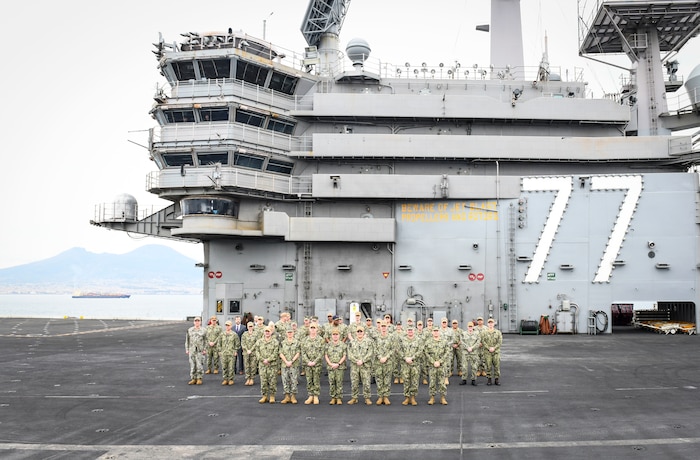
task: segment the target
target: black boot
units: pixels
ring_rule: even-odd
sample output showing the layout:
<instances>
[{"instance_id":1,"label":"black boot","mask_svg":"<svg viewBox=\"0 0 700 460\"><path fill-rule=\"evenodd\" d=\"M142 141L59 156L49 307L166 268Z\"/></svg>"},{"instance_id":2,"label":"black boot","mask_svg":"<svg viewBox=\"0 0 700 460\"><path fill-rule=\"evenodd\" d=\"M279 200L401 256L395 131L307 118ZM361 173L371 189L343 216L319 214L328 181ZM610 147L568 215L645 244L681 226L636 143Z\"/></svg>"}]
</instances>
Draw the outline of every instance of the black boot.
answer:
<instances>
[{"instance_id":1,"label":"black boot","mask_svg":"<svg viewBox=\"0 0 700 460\"><path fill-rule=\"evenodd\" d=\"M460 384L458 385L466 385L467 383L467 381L465 380L461 380Z\"/></svg>"},{"instance_id":2,"label":"black boot","mask_svg":"<svg viewBox=\"0 0 700 460\"><path fill-rule=\"evenodd\" d=\"M477 385L476 380L471 380L471 384L472 386L476 386Z\"/></svg>"},{"instance_id":3,"label":"black boot","mask_svg":"<svg viewBox=\"0 0 700 460\"><path fill-rule=\"evenodd\" d=\"M492 379L489 377L487 381L487 385L492 385Z\"/></svg>"},{"instance_id":4,"label":"black boot","mask_svg":"<svg viewBox=\"0 0 700 460\"><path fill-rule=\"evenodd\" d=\"M499 386L500 385L499 380L499 378L495 378L495 385Z\"/></svg>"}]
</instances>

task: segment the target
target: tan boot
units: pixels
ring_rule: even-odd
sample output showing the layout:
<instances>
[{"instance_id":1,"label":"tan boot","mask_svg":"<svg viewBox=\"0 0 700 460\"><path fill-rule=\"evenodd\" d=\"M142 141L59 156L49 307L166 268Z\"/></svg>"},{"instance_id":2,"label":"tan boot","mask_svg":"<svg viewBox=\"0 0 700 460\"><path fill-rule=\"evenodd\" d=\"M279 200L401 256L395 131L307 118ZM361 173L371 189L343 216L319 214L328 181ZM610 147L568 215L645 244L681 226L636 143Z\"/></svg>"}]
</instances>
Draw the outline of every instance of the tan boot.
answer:
<instances>
[{"instance_id":1,"label":"tan boot","mask_svg":"<svg viewBox=\"0 0 700 460\"><path fill-rule=\"evenodd\" d=\"M263 403L267 403L268 401L268 397L267 395L263 395L259 401L258 402L262 404Z\"/></svg>"},{"instance_id":2,"label":"tan boot","mask_svg":"<svg viewBox=\"0 0 700 460\"><path fill-rule=\"evenodd\" d=\"M384 397L383 400L384 405L391 405L391 403L388 397Z\"/></svg>"},{"instance_id":3,"label":"tan boot","mask_svg":"<svg viewBox=\"0 0 700 460\"><path fill-rule=\"evenodd\" d=\"M348 401L348 405L352 405L357 404L358 401L357 398L353 398Z\"/></svg>"},{"instance_id":4,"label":"tan boot","mask_svg":"<svg viewBox=\"0 0 700 460\"><path fill-rule=\"evenodd\" d=\"M313 403L314 405L318 405L319 404L319 400L318 396L314 395L316 396L313 396Z\"/></svg>"},{"instance_id":5,"label":"tan boot","mask_svg":"<svg viewBox=\"0 0 700 460\"><path fill-rule=\"evenodd\" d=\"M400 384L403 384L404 383L404 379L402 378L400 378L399 381Z\"/></svg>"},{"instance_id":6,"label":"tan boot","mask_svg":"<svg viewBox=\"0 0 700 460\"><path fill-rule=\"evenodd\" d=\"M365 400L365 404L368 405L368 406L373 404L371 400L372 399L366 398Z\"/></svg>"},{"instance_id":7,"label":"tan boot","mask_svg":"<svg viewBox=\"0 0 700 460\"><path fill-rule=\"evenodd\" d=\"M228 381L228 385L234 385L234 380L232 379Z\"/></svg>"},{"instance_id":8,"label":"tan boot","mask_svg":"<svg viewBox=\"0 0 700 460\"><path fill-rule=\"evenodd\" d=\"M410 402L410 398L407 396L401 404L405 406L409 404Z\"/></svg>"},{"instance_id":9,"label":"tan boot","mask_svg":"<svg viewBox=\"0 0 700 460\"><path fill-rule=\"evenodd\" d=\"M383 397L378 397L376 403L378 405L382 405L383 403Z\"/></svg>"},{"instance_id":10,"label":"tan boot","mask_svg":"<svg viewBox=\"0 0 700 460\"><path fill-rule=\"evenodd\" d=\"M429 399L427 404L429 405L433 405L435 401L434 396L431 396L430 399Z\"/></svg>"},{"instance_id":11,"label":"tan boot","mask_svg":"<svg viewBox=\"0 0 700 460\"><path fill-rule=\"evenodd\" d=\"M441 397L440 403L443 405L447 405L448 403L444 395L442 396Z\"/></svg>"},{"instance_id":12,"label":"tan boot","mask_svg":"<svg viewBox=\"0 0 700 460\"><path fill-rule=\"evenodd\" d=\"M449 385L450 384L449 380L450 379L446 377L445 380L445 385Z\"/></svg>"},{"instance_id":13,"label":"tan boot","mask_svg":"<svg viewBox=\"0 0 700 460\"><path fill-rule=\"evenodd\" d=\"M282 404L286 404L290 402L291 402L291 400L289 394L285 394L285 395L284 399L280 402Z\"/></svg>"},{"instance_id":14,"label":"tan boot","mask_svg":"<svg viewBox=\"0 0 700 460\"><path fill-rule=\"evenodd\" d=\"M224 386L228 385L228 380L223 380L222 382L222 386Z\"/></svg>"},{"instance_id":15,"label":"tan boot","mask_svg":"<svg viewBox=\"0 0 700 460\"><path fill-rule=\"evenodd\" d=\"M410 400L410 404L413 406L417 406L418 404L415 398L415 396L411 396Z\"/></svg>"},{"instance_id":16,"label":"tan boot","mask_svg":"<svg viewBox=\"0 0 700 460\"><path fill-rule=\"evenodd\" d=\"M202 379L200 378L201 379L197 379L196 384L197 385L202 385L203 383Z\"/></svg>"},{"instance_id":17,"label":"tan boot","mask_svg":"<svg viewBox=\"0 0 700 460\"><path fill-rule=\"evenodd\" d=\"M427 379L423 379L422 384L424 385L428 385L428 381Z\"/></svg>"},{"instance_id":18,"label":"tan boot","mask_svg":"<svg viewBox=\"0 0 700 460\"><path fill-rule=\"evenodd\" d=\"M329 405L335 405L336 403L336 398L332 398L329 403Z\"/></svg>"},{"instance_id":19,"label":"tan boot","mask_svg":"<svg viewBox=\"0 0 700 460\"><path fill-rule=\"evenodd\" d=\"M290 396L290 402L293 404L297 404L298 402L295 395L293 394L291 395Z\"/></svg>"},{"instance_id":20,"label":"tan boot","mask_svg":"<svg viewBox=\"0 0 700 460\"><path fill-rule=\"evenodd\" d=\"M213 374L219 374L219 370L217 369L216 368L213 372Z\"/></svg>"},{"instance_id":21,"label":"tan boot","mask_svg":"<svg viewBox=\"0 0 700 460\"><path fill-rule=\"evenodd\" d=\"M399 383L399 379L398 378L394 378L394 379L393 383L396 384L398 384Z\"/></svg>"},{"instance_id":22,"label":"tan boot","mask_svg":"<svg viewBox=\"0 0 700 460\"><path fill-rule=\"evenodd\" d=\"M343 403L342 398L336 398L336 404L338 405L342 405Z\"/></svg>"},{"instance_id":23,"label":"tan boot","mask_svg":"<svg viewBox=\"0 0 700 460\"><path fill-rule=\"evenodd\" d=\"M270 404L274 404L275 402L275 396L274 394L269 396L269 402Z\"/></svg>"},{"instance_id":24,"label":"tan boot","mask_svg":"<svg viewBox=\"0 0 700 460\"><path fill-rule=\"evenodd\" d=\"M313 403L314 399L314 397L313 396L309 396L305 401L304 403L305 405L309 405Z\"/></svg>"},{"instance_id":25,"label":"tan boot","mask_svg":"<svg viewBox=\"0 0 700 460\"><path fill-rule=\"evenodd\" d=\"M205 374L210 374L211 372L211 370L207 369L205 372Z\"/></svg>"},{"instance_id":26,"label":"tan boot","mask_svg":"<svg viewBox=\"0 0 700 460\"><path fill-rule=\"evenodd\" d=\"M194 379L191 379L188 383L188 385L192 385L196 384L196 379L192 378Z\"/></svg>"}]
</instances>

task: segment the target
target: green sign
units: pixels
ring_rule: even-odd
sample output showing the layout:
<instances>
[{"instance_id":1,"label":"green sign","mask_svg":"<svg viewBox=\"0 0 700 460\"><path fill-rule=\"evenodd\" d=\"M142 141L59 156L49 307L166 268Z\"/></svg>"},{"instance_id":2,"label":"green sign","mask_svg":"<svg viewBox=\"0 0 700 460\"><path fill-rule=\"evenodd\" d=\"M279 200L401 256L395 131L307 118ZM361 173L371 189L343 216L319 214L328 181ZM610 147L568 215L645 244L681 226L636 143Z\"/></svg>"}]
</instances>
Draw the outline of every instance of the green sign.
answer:
<instances>
[{"instance_id":1,"label":"green sign","mask_svg":"<svg viewBox=\"0 0 700 460\"><path fill-rule=\"evenodd\" d=\"M548 281L552 281L556 280L556 273L549 272L548 274L547 272L547 279Z\"/></svg>"},{"instance_id":2,"label":"green sign","mask_svg":"<svg viewBox=\"0 0 700 460\"><path fill-rule=\"evenodd\" d=\"M293 281L293 273L285 273L285 281Z\"/></svg>"}]
</instances>

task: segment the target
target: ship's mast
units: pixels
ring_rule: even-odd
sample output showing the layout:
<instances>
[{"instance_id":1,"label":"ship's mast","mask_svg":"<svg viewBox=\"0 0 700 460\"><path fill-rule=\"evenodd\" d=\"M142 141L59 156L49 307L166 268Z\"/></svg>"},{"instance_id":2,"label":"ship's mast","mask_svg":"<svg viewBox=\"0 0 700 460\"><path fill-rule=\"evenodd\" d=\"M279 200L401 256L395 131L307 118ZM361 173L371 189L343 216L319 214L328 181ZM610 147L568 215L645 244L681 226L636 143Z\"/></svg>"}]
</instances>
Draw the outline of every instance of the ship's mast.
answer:
<instances>
[{"instance_id":1,"label":"ship's mast","mask_svg":"<svg viewBox=\"0 0 700 460\"><path fill-rule=\"evenodd\" d=\"M328 74L335 66L339 58L339 34L351 0L310 0L301 28L301 30L310 48L316 48L319 56L319 74Z\"/></svg>"},{"instance_id":2,"label":"ship's mast","mask_svg":"<svg viewBox=\"0 0 700 460\"><path fill-rule=\"evenodd\" d=\"M497 69L509 69L515 79L522 78L524 74L524 64L520 4L520 0L491 0L490 39L490 45L491 65Z\"/></svg>"}]
</instances>

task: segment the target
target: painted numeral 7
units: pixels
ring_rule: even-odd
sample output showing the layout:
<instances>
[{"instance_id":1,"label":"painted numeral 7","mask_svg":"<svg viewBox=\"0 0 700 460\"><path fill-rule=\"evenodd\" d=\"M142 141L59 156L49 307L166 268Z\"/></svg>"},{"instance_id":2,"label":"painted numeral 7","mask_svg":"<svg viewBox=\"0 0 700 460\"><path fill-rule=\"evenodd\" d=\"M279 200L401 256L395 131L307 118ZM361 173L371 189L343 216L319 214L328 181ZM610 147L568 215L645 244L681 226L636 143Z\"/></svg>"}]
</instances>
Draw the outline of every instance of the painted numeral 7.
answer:
<instances>
[{"instance_id":1,"label":"painted numeral 7","mask_svg":"<svg viewBox=\"0 0 700 460\"><path fill-rule=\"evenodd\" d=\"M628 230L642 190L642 176L592 176L590 191L613 190L627 190L597 270L593 283L603 283L609 281L615 259L619 253L624 237ZM534 177L532 178L523 178L523 191L553 191L557 192L524 280L525 283L536 283L539 279L548 255L572 193L573 177Z\"/></svg>"}]
</instances>

